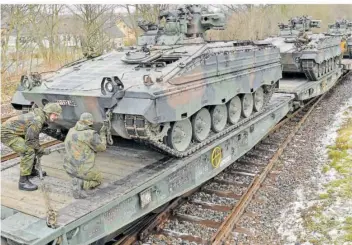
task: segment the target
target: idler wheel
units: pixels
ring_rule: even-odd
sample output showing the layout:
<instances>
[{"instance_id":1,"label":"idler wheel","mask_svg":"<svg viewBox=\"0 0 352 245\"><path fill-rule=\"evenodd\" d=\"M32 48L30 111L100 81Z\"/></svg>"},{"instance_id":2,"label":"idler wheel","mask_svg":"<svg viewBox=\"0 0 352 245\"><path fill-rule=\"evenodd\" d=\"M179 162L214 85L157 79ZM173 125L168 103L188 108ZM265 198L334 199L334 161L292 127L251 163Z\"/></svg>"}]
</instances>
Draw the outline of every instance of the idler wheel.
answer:
<instances>
[{"instance_id":1,"label":"idler wheel","mask_svg":"<svg viewBox=\"0 0 352 245\"><path fill-rule=\"evenodd\" d=\"M238 97L240 96L236 96L230 100L227 104L228 116L228 121L229 123L234 125L235 124L238 122L241 116L241 99Z\"/></svg>"},{"instance_id":2,"label":"idler wheel","mask_svg":"<svg viewBox=\"0 0 352 245\"><path fill-rule=\"evenodd\" d=\"M174 122L171 126L171 129L169 130L167 139L168 141L168 145L172 148L176 150L181 152L186 150L189 146L192 138L192 125L189 119L188 118L181 121Z\"/></svg>"},{"instance_id":3,"label":"idler wheel","mask_svg":"<svg viewBox=\"0 0 352 245\"><path fill-rule=\"evenodd\" d=\"M212 107L210 111L211 117L211 127L213 131L217 133L218 132L222 131L225 127L227 122L228 115L227 114L227 109L225 104L221 104L223 105L217 105Z\"/></svg>"},{"instance_id":4,"label":"idler wheel","mask_svg":"<svg viewBox=\"0 0 352 245\"><path fill-rule=\"evenodd\" d=\"M211 117L209 112L207 108L203 108L197 112L192 118L192 127L193 139L198 142L201 142L207 138L210 132L211 122Z\"/></svg>"},{"instance_id":5,"label":"idler wheel","mask_svg":"<svg viewBox=\"0 0 352 245\"><path fill-rule=\"evenodd\" d=\"M264 91L262 87L260 87L254 92L253 96L254 102L254 111L258 112L262 110L264 103Z\"/></svg>"},{"instance_id":6,"label":"idler wheel","mask_svg":"<svg viewBox=\"0 0 352 245\"><path fill-rule=\"evenodd\" d=\"M253 103L253 98L252 94L248 94L250 93L243 95L241 100L242 112L242 116L246 118L247 118L252 114L253 110L253 106L254 102Z\"/></svg>"}]
</instances>

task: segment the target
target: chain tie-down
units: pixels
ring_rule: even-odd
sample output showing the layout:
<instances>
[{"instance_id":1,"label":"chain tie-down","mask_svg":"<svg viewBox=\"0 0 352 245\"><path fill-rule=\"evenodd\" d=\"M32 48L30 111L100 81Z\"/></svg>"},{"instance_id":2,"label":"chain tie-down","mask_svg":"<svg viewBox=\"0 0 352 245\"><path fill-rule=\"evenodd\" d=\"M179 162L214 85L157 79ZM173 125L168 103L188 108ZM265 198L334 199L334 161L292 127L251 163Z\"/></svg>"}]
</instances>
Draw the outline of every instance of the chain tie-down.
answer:
<instances>
[{"instance_id":1,"label":"chain tie-down","mask_svg":"<svg viewBox=\"0 0 352 245\"><path fill-rule=\"evenodd\" d=\"M51 205L50 200L49 194L48 193L48 189L44 181L44 178L41 165L41 156L36 155L36 163L35 168L38 170L39 174L40 184L40 188L43 194L45 201L47 217L46 219L46 223L48 227L55 229L57 228L57 213L53 208Z\"/></svg>"},{"instance_id":2,"label":"chain tie-down","mask_svg":"<svg viewBox=\"0 0 352 245\"><path fill-rule=\"evenodd\" d=\"M106 116L107 120L103 122L106 123L107 123L107 141L109 145L113 145L113 141L111 131L112 126L111 125L112 115L112 111L110 110L108 110L106 114Z\"/></svg>"}]
</instances>

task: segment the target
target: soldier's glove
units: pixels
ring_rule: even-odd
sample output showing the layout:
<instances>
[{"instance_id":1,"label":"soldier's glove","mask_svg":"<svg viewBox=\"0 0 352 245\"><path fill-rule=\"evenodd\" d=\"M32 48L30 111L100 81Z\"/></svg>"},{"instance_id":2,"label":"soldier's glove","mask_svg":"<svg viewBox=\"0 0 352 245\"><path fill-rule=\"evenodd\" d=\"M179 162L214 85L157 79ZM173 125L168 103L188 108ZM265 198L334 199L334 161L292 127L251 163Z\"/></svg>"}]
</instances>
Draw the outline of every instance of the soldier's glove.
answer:
<instances>
[{"instance_id":1,"label":"soldier's glove","mask_svg":"<svg viewBox=\"0 0 352 245\"><path fill-rule=\"evenodd\" d=\"M41 147L37 150L37 155L39 156L48 155L52 152L51 151L49 148L45 148Z\"/></svg>"}]
</instances>

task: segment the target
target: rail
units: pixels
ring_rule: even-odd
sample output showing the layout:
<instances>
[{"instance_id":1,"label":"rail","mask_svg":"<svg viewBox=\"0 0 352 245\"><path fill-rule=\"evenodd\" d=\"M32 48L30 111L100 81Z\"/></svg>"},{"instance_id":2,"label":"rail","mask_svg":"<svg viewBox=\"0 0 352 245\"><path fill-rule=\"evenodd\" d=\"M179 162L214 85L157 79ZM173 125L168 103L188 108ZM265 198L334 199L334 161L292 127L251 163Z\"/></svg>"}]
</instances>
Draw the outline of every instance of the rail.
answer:
<instances>
[{"instance_id":1,"label":"rail","mask_svg":"<svg viewBox=\"0 0 352 245\"><path fill-rule=\"evenodd\" d=\"M14 152L7 154L3 156L1 156L1 162L4 162L19 157L19 154ZM56 145L63 142L60 141L55 139L53 140L52 140L45 142L44 142L40 145L45 148L50 147L54 145Z\"/></svg>"}]
</instances>

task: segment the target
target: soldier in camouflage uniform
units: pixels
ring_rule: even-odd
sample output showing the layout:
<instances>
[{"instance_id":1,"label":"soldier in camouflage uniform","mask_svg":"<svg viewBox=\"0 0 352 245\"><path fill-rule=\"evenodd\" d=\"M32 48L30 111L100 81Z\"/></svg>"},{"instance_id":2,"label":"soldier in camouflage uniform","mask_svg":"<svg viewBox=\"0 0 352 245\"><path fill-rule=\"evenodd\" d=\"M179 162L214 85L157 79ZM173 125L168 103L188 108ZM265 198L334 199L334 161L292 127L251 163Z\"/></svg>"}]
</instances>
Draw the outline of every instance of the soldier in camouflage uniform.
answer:
<instances>
[{"instance_id":1,"label":"soldier in camouflage uniform","mask_svg":"<svg viewBox=\"0 0 352 245\"><path fill-rule=\"evenodd\" d=\"M309 43L310 40L306 32L305 32L301 30L298 35L298 40L303 43L305 44Z\"/></svg>"},{"instance_id":2,"label":"soldier in camouflage uniform","mask_svg":"<svg viewBox=\"0 0 352 245\"><path fill-rule=\"evenodd\" d=\"M42 148L39 143L39 135L45 123L49 122L53 122L57 120L63 110L60 105L55 103L47 103L43 109L37 108L31 112L13 117L2 124L1 131L1 142L22 156L20 163L20 171L19 190L32 191L39 189L37 186L29 181L29 177L38 176L39 174L34 166L35 155L46 155L50 153L49 149ZM43 173L44 177L46 174L44 171Z\"/></svg>"},{"instance_id":3,"label":"soldier in camouflage uniform","mask_svg":"<svg viewBox=\"0 0 352 245\"><path fill-rule=\"evenodd\" d=\"M89 113L83 113L80 118L80 120L76 123L75 127L71 128L68 133L65 140L65 145L66 153L64 163L64 168L68 174L72 177L73 193L74 198L86 198L88 194L83 190L88 190L98 186L102 183L102 175L95 167L95 157L97 152L106 150L106 126L102 127L99 134L92 128L93 122L93 116Z\"/></svg>"}]
</instances>

